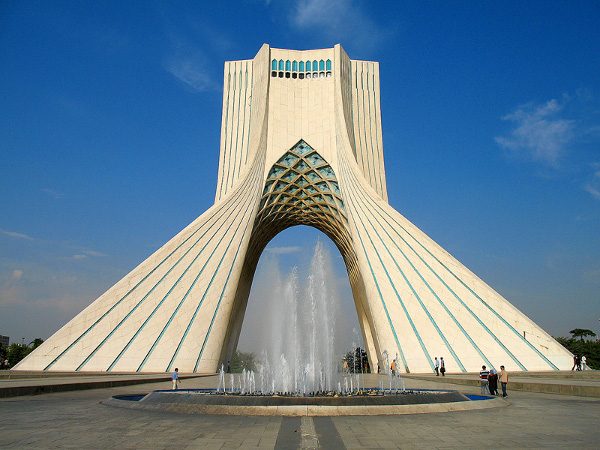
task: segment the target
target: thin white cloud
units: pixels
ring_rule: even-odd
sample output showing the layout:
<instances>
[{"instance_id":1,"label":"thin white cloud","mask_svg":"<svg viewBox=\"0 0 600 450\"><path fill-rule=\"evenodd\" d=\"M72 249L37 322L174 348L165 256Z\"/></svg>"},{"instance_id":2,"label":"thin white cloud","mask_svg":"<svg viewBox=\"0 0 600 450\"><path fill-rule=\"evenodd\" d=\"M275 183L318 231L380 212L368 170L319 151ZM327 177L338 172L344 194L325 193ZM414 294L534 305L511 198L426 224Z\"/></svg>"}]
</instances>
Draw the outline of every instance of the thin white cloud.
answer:
<instances>
[{"instance_id":1,"label":"thin white cloud","mask_svg":"<svg viewBox=\"0 0 600 450\"><path fill-rule=\"evenodd\" d=\"M91 251L86 251L82 252L85 253L87 255L97 257L105 257L108 255L99 252L90 250Z\"/></svg>"},{"instance_id":2,"label":"thin white cloud","mask_svg":"<svg viewBox=\"0 0 600 450\"><path fill-rule=\"evenodd\" d=\"M8 231L4 230L0 230L0 232L10 237L21 239L31 240L35 240L33 238L25 234L20 233L16 232Z\"/></svg>"},{"instance_id":3,"label":"thin white cloud","mask_svg":"<svg viewBox=\"0 0 600 450\"><path fill-rule=\"evenodd\" d=\"M532 103L519 106L514 112L502 117L502 120L513 122L515 127L508 136L495 137L495 141L514 156L523 157L551 167L559 167L561 158L574 137L575 121L559 116L564 107L555 98L541 105Z\"/></svg>"},{"instance_id":4,"label":"thin white cloud","mask_svg":"<svg viewBox=\"0 0 600 450\"><path fill-rule=\"evenodd\" d=\"M541 168L550 170L557 174L577 173L586 172L586 181L581 184L583 189L600 201L600 161L590 161L590 155L597 156L597 146L600 139L600 127L598 120L600 109L596 98L591 91L579 89L572 95L564 94L560 100L553 99L541 104L531 102L520 106L501 119L513 123L514 127L507 135L494 137L495 141L512 157L534 162Z\"/></svg>"},{"instance_id":5,"label":"thin white cloud","mask_svg":"<svg viewBox=\"0 0 600 450\"><path fill-rule=\"evenodd\" d=\"M13 280L20 280L23 275L23 270L18 269L14 269L16 270L13 270L12 277Z\"/></svg>"},{"instance_id":6,"label":"thin white cloud","mask_svg":"<svg viewBox=\"0 0 600 450\"><path fill-rule=\"evenodd\" d=\"M272 254L287 254L297 252L301 250L301 247L297 246L289 246L287 247L275 247L267 248L266 247L265 252Z\"/></svg>"},{"instance_id":7,"label":"thin white cloud","mask_svg":"<svg viewBox=\"0 0 600 450\"><path fill-rule=\"evenodd\" d=\"M199 92L208 91L214 89L214 83L208 74L204 57L199 52L191 51L184 54L177 54L168 58L165 64L166 70L193 92Z\"/></svg>"},{"instance_id":8,"label":"thin white cloud","mask_svg":"<svg viewBox=\"0 0 600 450\"><path fill-rule=\"evenodd\" d=\"M591 180L584 186L584 189L588 192L596 199L600 201L600 170L594 173Z\"/></svg>"},{"instance_id":9,"label":"thin white cloud","mask_svg":"<svg viewBox=\"0 0 600 450\"><path fill-rule=\"evenodd\" d=\"M47 188L45 188L41 191L56 199L60 199L64 197L64 194L60 192Z\"/></svg>"},{"instance_id":10,"label":"thin white cloud","mask_svg":"<svg viewBox=\"0 0 600 450\"><path fill-rule=\"evenodd\" d=\"M189 90L193 92L201 92L215 89L217 86L210 75L212 66L209 59L199 47L193 44L174 29L168 29L167 36L171 43L172 49L171 54L166 57L164 65L165 69L184 85Z\"/></svg>"},{"instance_id":11,"label":"thin white cloud","mask_svg":"<svg viewBox=\"0 0 600 450\"><path fill-rule=\"evenodd\" d=\"M349 43L356 47L368 50L379 45L390 32L374 22L365 11L352 0L296 0L290 16L290 21L293 26L300 30L323 34L328 38L338 42Z\"/></svg>"}]
</instances>

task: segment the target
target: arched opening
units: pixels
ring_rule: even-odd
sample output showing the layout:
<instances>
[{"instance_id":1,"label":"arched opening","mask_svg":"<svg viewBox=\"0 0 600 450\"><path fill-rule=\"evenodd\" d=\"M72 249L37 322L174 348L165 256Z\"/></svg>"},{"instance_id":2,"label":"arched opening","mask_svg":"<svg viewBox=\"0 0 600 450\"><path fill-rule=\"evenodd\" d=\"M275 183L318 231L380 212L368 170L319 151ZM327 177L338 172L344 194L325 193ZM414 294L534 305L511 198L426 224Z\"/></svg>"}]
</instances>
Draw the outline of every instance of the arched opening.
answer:
<instances>
[{"instance_id":1,"label":"arched opening","mask_svg":"<svg viewBox=\"0 0 600 450\"><path fill-rule=\"evenodd\" d=\"M328 237L313 227L305 226L295 226L281 232L271 240L261 255L254 277L237 346L238 351L252 353L259 358L263 350L272 348L272 340L278 337L285 338L285 331L282 336L281 330L286 325L278 322L290 318L290 314L282 314L282 304L288 299L280 299L274 289L275 284L285 284L294 269L297 278L299 295L306 295L306 289L311 272L311 262L314 256L317 240L322 245L327 263L325 270L330 281L327 291L327 297L330 301L327 307L334 316L333 343L334 354L338 362L342 356L357 346L364 348L361 330L345 265L340 252ZM301 298L299 307L300 311L306 299Z\"/></svg>"},{"instance_id":2,"label":"arched opening","mask_svg":"<svg viewBox=\"0 0 600 450\"><path fill-rule=\"evenodd\" d=\"M364 303L366 294L356 255L349 232L346 206L342 199L337 177L329 163L314 149L301 139L297 144L286 152L272 165L265 182L236 293L234 304L222 349L220 360L225 362L231 359L238 344L248 300L259 260L271 241L284 230L301 225L315 228L327 236L338 250L334 255L341 255L351 290L358 322L371 366L376 365L379 358L372 331L372 318Z\"/></svg>"}]
</instances>

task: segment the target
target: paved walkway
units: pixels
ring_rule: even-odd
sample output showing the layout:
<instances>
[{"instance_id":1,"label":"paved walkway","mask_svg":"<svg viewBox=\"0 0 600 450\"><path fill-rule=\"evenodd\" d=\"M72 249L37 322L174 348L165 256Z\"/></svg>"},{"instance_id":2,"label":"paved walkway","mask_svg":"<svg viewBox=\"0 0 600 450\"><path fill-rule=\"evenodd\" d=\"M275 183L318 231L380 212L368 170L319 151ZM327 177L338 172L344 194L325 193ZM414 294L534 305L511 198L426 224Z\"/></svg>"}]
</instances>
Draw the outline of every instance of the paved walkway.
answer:
<instances>
[{"instance_id":1,"label":"paved walkway","mask_svg":"<svg viewBox=\"0 0 600 450\"><path fill-rule=\"evenodd\" d=\"M100 402L118 394L141 394L158 389L169 389L170 381L156 383L0 399L0 447L13 448L146 448L332 448L471 448L479 447L532 448L562 447L575 448L597 448L600 441L600 399L509 390L509 403L507 407L482 411L424 414L405 416L339 417L262 417L191 415L123 409L104 406ZM407 388L455 389L467 394L478 394L479 387L406 379ZM217 376L183 380L182 388L215 387Z\"/></svg>"},{"instance_id":2,"label":"paved walkway","mask_svg":"<svg viewBox=\"0 0 600 450\"><path fill-rule=\"evenodd\" d=\"M0 371L0 398L27 395L47 394L48 393L113 387L152 383L164 381L170 382L170 374L165 373L151 374L75 373L49 373L45 376L39 372L26 372ZM181 376L182 379L208 376L208 374L190 374Z\"/></svg>"},{"instance_id":3,"label":"paved walkway","mask_svg":"<svg viewBox=\"0 0 600 450\"><path fill-rule=\"evenodd\" d=\"M593 370L583 371L537 372L527 372L509 373L509 386L513 390L574 395L580 396L600 398L600 371ZM405 376L408 378L421 380L459 384L463 385L476 386L480 385L479 373L467 373L465 374L449 374L444 377L431 374L411 374Z\"/></svg>"}]
</instances>

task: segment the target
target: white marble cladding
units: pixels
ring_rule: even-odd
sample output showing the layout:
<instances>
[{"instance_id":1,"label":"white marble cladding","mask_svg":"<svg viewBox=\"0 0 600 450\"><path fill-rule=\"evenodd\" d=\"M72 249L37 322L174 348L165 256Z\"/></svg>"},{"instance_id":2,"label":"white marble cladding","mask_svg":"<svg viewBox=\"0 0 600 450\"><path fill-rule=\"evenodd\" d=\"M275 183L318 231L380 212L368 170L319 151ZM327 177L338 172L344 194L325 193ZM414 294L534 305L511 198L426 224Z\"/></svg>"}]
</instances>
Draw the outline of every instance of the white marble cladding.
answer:
<instances>
[{"instance_id":1,"label":"white marble cladding","mask_svg":"<svg viewBox=\"0 0 600 450\"><path fill-rule=\"evenodd\" d=\"M18 365L15 370L149 372L168 372L177 367L182 372L214 372L235 351L256 263L265 244L281 229L306 219L297 208L276 210L273 206L304 202L305 189L292 200L274 187L266 205L260 203L268 174L277 160L303 140L331 167L326 183L320 183L315 172L311 190L339 188L335 205L343 205L343 219L326 207L311 208L313 225L331 237L341 250L347 265L359 321L372 368L383 361L384 351L398 362L400 372L433 372L433 358L443 356L449 372L478 371L482 364L497 368L502 364L510 371L570 369L572 356L561 345L388 204L382 148L379 75L378 63L350 60L339 44L331 49L301 51L272 49L265 43L253 60L233 61L225 63L221 144L215 204L41 345ZM286 61L331 60L331 76L306 79L272 75L273 59ZM293 177L280 185L291 190L302 181Z\"/></svg>"}]
</instances>

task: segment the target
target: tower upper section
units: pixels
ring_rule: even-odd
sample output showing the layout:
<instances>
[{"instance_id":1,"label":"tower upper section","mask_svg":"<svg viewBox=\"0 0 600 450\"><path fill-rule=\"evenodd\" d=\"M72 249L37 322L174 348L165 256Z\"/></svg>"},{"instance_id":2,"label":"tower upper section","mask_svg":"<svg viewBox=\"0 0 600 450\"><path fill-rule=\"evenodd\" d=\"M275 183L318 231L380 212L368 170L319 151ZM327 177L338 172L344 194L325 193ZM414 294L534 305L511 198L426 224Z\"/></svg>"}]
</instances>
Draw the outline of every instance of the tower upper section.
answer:
<instances>
[{"instance_id":1,"label":"tower upper section","mask_svg":"<svg viewBox=\"0 0 600 450\"><path fill-rule=\"evenodd\" d=\"M216 202L226 195L239 181L259 149L266 151L265 174L278 158L302 139L314 148L336 169L339 151L351 152L366 181L383 200L388 201L383 157L378 62L372 62L351 60L339 44L333 48L303 51L271 48L266 43L252 60L225 62L221 142Z\"/></svg>"}]
</instances>

